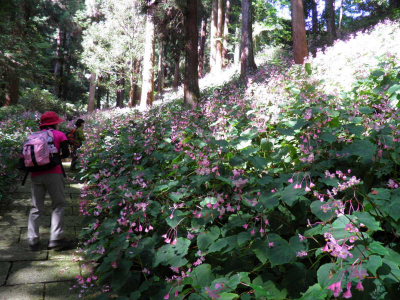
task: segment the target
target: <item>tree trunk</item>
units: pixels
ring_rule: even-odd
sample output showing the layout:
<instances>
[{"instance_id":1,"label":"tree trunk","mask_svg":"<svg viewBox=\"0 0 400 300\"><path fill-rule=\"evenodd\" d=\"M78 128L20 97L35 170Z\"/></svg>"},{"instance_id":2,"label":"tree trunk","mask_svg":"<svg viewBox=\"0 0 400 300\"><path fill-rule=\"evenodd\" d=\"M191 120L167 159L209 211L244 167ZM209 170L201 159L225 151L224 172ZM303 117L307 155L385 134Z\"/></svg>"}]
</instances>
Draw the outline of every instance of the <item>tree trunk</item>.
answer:
<instances>
[{"instance_id":1,"label":"tree trunk","mask_svg":"<svg viewBox=\"0 0 400 300\"><path fill-rule=\"evenodd\" d=\"M186 39L185 50L186 62L185 67L184 90L184 105L187 107L196 107L200 94L198 82L198 39L197 16L197 0L187 0L186 25Z\"/></svg>"},{"instance_id":2,"label":"tree trunk","mask_svg":"<svg viewBox=\"0 0 400 300\"><path fill-rule=\"evenodd\" d=\"M102 89L101 84L102 76L98 76L97 84L96 97L96 107L97 109L101 109L101 99Z\"/></svg>"},{"instance_id":3,"label":"tree trunk","mask_svg":"<svg viewBox=\"0 0 400 300\"><path fill-rule=\"evenodd\" d=\"M7 106L16 105L18 102L19 91L20 79L17 75L7 71L6 76L7 86L5 94L5 99L4 106Z\"/></svg>"},{"instance_id":4,"label":"tree trunk","mask_svg":"<svg viewBox=\"0 0 400 300\"><path fill-rule=\"evenodd\" d=\"M308 56L307 44L305 27L303 1L301 0L291 0L292 18L292 28L293 44L294 60L296 64L304 64L304 58Z\"/></svg>"},{"instance_id":5,"label":"tree trunk","mask_svg":"<svg viewBox=\"0 0 400 300\"><path fill-rule=\"evenodd\" d=\"M240 44L241 46L240 39L240 31L239 27L236 27L235 32L235 40L234 57L234 62L235 66L239 65L240 61Z\"/></svg>"},{"instance_id":6,"label":"tree trunk","mask_svg":"<svg viewBox=\"0 0 400 300\"><path fill-rule=\"evenodd\" d=\"M326 20L327 24L328 40L328 44L332 45L334 41L335 41L337 37L336 33L335 18L335 13L334 0L325 0L326 5L325 12Z\"/></svg>"},{"instance_id":7,"label":"tree trunk","mask_svg":"<svg viewBox=\"0 0 400 300\"><path fill-rule=\"evenodd\" d=\"M242 0L242 27L241 50L241 58L240 56L241 64L241 72L240 76L242 79L246 78L249 71L256 69L256 65L254 59L253 47L252 30L252 9L251 0Z\"/></svg>"},{"instance_id":8,"label":"tree trunk","mask_svg":"<svg viewBox=\"0 0 400 300\"><path fill-rule=\"evenodd\" d=\"M124 106L124 100L125 82L125 78L123 77L117 81L117 85L118 87L116 93L116 107L123 108Z\"/></svg>"},{"instance_id":9,"label":"tree trunk","mask_svg":"<svg viewBox=\"0 0 400 300\"><path fill-rule=\"evenodd\" d=\"M142 82L142 91L140 105L142 109L148 106L152 106L154 97L153 93L154 91L154 70L153 72L154 64L155 28L152 9L150 7L147 11L146 28L145 53L143 61L143 68L142 73L143 77Z\"/></svg>"},{"instance_id":10,"label":"tree trunk","mask_svg":"<svg viewBox=\"0 0 400 300\"><path fill-rule=\"evenodd\" d=\"M94 110L94 101L95 95L96 79L96 75L93 71L91 74L90 81L89 92L88 109L88 113L92 113Z\"/></svg>"},{"instance_id":11,"label":"tree trunk","mask_svg":"<svg viewBox=\"0 0 400 300\"><path fill-rule=\"evenodd\" d=\"M223 15L223 0L218 0L217 28L216 37L217 38L216 43L216 53L215 70L217 74L221 72L223 64L223 56L222 58L223 52L223 45L222 41L223 33L223 20L224 22Z\"/></svg>"},{"instance_id":12,"label":"tree trunk","mask_svg":"<svg viewBox=\"0 0 400 300\"><path fill-rule=\"evenodd\" d=\"M175 57L175 64L174 73L173 88L176 89L177 89L179 84L180 66L180 50L178 50Z\"/></svg>"},{"instance_id":13,"label":"tree trunk","mask_svg":"<svg viewBox=\"0 0 400 300\"><path fill-rule=\"evenodd\" d=\"M62 48L61 50L62 40L63 34L61 28L57 28L56 48L56 56L54 68L54 95L58 95L59 91L59 86L60 82L59 74L62 62L62 57L61 59L62 53Z\"/></svg>"},{"instance_id":14,"label":"tree trunk","mask_svg":"<svg viewBox=\"0 0 400 300\"><path fill-rule=\"evenodd\" d=\"M201 27L201 31L199 47L199 63L198 74L199 78L202 78L204 75L204 60L205 46L207 31L207 23L206 18L203 18L202 20Z\"/></svg>"},{"instance_id":15,"label":"tree trunk","mask_svg":"<svg viewBox=\"0 0 400 300\"><path fill-rule=\"evenodd\" d=\"M138 104L136 103L138 87L136 82L135 79L134 74L138 74L139 72L139 67L140 63L136 60L132 61L132 69L130 77L130 85L129 98L128 107L134 107Z\"/></svg>"},{"instance_id":16,"label":"tree trunk","mask_svg":"<svg viewBox=\"0 0 400 300\"><path fill-rule=\"evenodd\" d=\"M339 17L338 32L339 36L341 36L342 19L343 17L343 0L340 0L340 10Z\"/></svg>"},{"instance_id":17,"label":"tree trunk","mask_svg":"<svg viewBox=\"0 0 400 300\"><path fill-rule=\"evenodd\" d=\"M158 65L158 81L157 92L160 93L162 92L163 88L163 80L164 82L163 73L164 75L163 68L164 49L164 43L162 38L161 37L160 42L159 58Z\"/></svg>"},{"instance_id":18,"label":"tree trunk","mask_svg":"<svg viewBox=\"0 0 400 300\"><path fill-rule=\"evenodd\" d=\"M229 33L229 26L230 22L229 20L230 18L231 2L230 0L226 0L225 14L224 23L223 45L223 51L222 55L223 59L223 67L226 67L228 60L228 53Z\"/></svg>"},{"instance_id":19,"label":"tree trunk","mask_svg":"<svg viewBox=\"0 0 400 300\"><path fill-rule=\"evenodd\" d=\"M312 33L315 34L318 32L318 15L317 4L317 0L312 0Z\"/></svg>"},{"instance_id":20,"label":"tree trunk","mask_svg":"<svg viewBox=\"0 0 400 300\"><path fill-rule=\"evenodd\" d=\"M216 36L218 24L218 0L212 0L212 6L211 17L210 28L211 26L210 33L210 72L212 72L216 62L216 50L217 52L216 45Z\"/></svg>"}]
</instances>

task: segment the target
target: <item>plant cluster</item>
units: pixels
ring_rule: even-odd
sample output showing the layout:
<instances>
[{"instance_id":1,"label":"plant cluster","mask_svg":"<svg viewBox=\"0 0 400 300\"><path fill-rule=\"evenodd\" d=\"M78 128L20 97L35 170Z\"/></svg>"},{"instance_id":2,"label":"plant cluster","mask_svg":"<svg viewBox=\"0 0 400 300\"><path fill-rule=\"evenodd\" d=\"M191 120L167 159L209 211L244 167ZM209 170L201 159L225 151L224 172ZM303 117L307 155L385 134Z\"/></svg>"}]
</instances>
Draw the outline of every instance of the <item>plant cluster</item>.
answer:
<instances>
[{"instance_id":1,"label":"plant cluster","mask_svg":"<svg viewBox=\"0 0 400 300\"><path fill-rule=\"evenodd\" d=\"M326 84L311 75L317 71L308 63L304 69L294 66L284 76L275 63L261 70L280 85L260 87L256 75L246 88L233 82L206 95L196 110L183 110L181 104L172 102L142 114L136 111L118 110L99 112L88 117L88 142L82 149L82 175L89 183L83 193L80 209L90 226L82 232L83 248L88 258L98 264L96 271L97 284L109 284L110 292L97 297L103 299L116 294L122 299L292 299L308 300L340 298L365 299L394 299L400 287L399 225L400 211L398 164L400 135L399 122L400 79L398 57L391 58L382 56L375 68L358 76L352 88L339 95L325 93ZM275 92L283 101L263 100L259 92L261 88Z\"/></svg>"},{"instance_id":2,"label":"plant cluster","mask_svg":"<svg viewBox=\"0 0 400 300\"><path fill-rule=\"evenodd\" d=\"M0 150L0 200L2 199L7 192L9 187L15 185L20 172L15 168L17 164L21 148L23 142L30 133L38 127L40 115L39 113L26 112L24 107L20 106L13 106L9 107L4 107L0 108Z\"/></svg>"}]
</instances>

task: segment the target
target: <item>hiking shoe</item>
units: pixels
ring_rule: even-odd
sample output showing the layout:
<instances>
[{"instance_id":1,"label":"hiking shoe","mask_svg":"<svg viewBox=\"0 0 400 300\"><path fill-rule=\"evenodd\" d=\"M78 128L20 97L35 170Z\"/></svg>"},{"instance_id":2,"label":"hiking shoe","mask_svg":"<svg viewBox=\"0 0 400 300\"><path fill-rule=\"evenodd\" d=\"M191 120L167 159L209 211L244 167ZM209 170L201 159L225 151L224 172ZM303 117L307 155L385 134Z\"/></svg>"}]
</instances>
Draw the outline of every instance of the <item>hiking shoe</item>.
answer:
<instances>
[{"instance_id":1,"label":"hiking shoe","mask_svg":"<svg viewBox=\"0 0 400 300\"><path fill-rule=\"evenodd\" d=\"M63 239L57 240L51 240L48 245L48 250L59 250L57 251L64 250L73 249L76 245L76 244L73 240L64 238Z\"/></svg>"},{"instance_id":2,"label":"hiking shoe","mask_svg":"<svg viewBox=\"0 0 400 300\"><path fill-rule=\"evenodd\" d=\"M40 243L38 242L34 244L30 243L28 243L28 246L29 250L34 252L39 251L40 245Z\"/></svg>"}]
</instances>

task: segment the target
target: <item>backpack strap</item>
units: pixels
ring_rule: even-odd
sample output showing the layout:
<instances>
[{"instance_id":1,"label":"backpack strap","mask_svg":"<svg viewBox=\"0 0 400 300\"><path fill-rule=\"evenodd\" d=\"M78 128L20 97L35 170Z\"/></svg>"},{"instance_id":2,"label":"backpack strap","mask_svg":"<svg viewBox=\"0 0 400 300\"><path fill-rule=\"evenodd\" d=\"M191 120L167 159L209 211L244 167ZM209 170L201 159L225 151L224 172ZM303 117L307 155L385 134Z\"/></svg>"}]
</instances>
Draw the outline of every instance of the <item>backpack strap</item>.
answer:
<instances>
[{"instance_id":1,"label":"backpack strap","mask_svg":"<svg viewBox=\"0 0 400 300\"><path fill-rule=\"evenodd\" d=\"M26 172L22 181L22 185L23 187L25 183L29 172Z\"/></svg>"}]
</instances>

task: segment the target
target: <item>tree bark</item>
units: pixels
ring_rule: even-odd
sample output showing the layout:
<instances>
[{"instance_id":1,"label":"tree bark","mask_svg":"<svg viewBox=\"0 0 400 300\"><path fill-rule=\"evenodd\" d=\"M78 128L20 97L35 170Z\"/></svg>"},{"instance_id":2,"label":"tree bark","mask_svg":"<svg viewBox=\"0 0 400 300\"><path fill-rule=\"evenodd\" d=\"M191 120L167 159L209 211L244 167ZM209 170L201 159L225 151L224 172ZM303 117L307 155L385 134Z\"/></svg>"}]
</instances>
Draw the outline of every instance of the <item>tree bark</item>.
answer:
<instances>
[{"instance_id":1,"label":"tree bark","mask_svg":"<svg viewBox=\"0 0 400 300\"><path fill-rule=\"evenodd\" d=\"M137 103L136 104L137 97L138 87L134 77L134 74L139 74L140 67L140 63L138 61L134 60L132 63L132 71L130 77L130 85L129 98L128 107L135 107Z\"/></svg>"},{"instance_id":2,"label":"tree bark","mask_svg":"<svg viewBox=\"0 0 400 300\"><path fill-rule=\"evenodd\" d=\"M223 15L223 0L218 0L217 28L216 37L216 53L215 70L217 74L221 72L223 64L223 56L222 58L223 52L223 45L222 41L223 33L223 20L224 22Z\"/></svg>"},{"instance_id":3,"label":"tree bark","mask_svg":"<svg viewBox=\"0 0 400 300\"><path fill-rule=\"evenodd\" d=\"M196 107L200 94L198 82L198 39L197 16L197 0L187 0L186 23L186 39L185 50L186 62L185 67L184 90L184 103L185 107L189 107L193 108Z\"/></svg>"},{"instance_id":4,"label":"tree bark","mask_svg":"<svg viewBox=\"0 0 400 300\"><path fill-rule=\"evenodd\" d=\"M180 70L180 50L178 50L175 57L175 64L174 73L173 88L176 89L177 89L179 84Z\"/></svg>"},{"instance_id":5,"label":"tree bark","mask_svg":"<svg viewBox=\"0 0 400 300\"><path fill-rule=\"evenodd\" d=\"M217 52L216 45L216 37L218 22L218 0L212 0L212 5L210 31L210 72L212 72L216 62L216 50Z\"/></svg>"},{"instance_id":6,"label":"tree bark","mask_svg":"<svg viewBox=\"0 0 400 300\"><path fill-rule=\"evenodd\" d=\"M239 65L240 61L240 44L241 46L240 39L240 31L239 27L236 27L235 32L235 39L234 56L234 63L236 66Z\"/></svg>"},{"instance_id":7,"label":"tree bark","mask_svg":"<svg viewBox=\"0 0 400 300\"><path fill-rule=\"evenodd\" d=\"M294 60L296 64L304 64L304 58L308 56L307 44L305 27L304 12L303 4L302 0L291 0L292 18L292 28L293 44Z\"/></svg>"},{"instance_id":8,"label":"tree bark","mask_svg":"<svg viewBox=\"0 0 400 300\"><path fill-rule=\"evenodd\" d=\"M251 0L242 0L242 27L241 50L241 58L240 56L241 64L241 72L240 76L242 79L246 78L249 71L256 69L256 65L254 59L253 47L252 30L252 7Z\"/></svg>"},{"instance_id":9,"label":"tree bark","mask_svg":"<svg viewBox=\"0 0 400 300\"><path fill-rule=\"evenodd\" d=\"M88 113L92 113L94 110L94 101L95 95L96 79L96 75L93 71L91 74L90 81L89 92L88 109Z\"/></svg>"},{"instance_id":10,"label":"tree bark","mask_svg":"<svg viewBox=\"0 0 400 300\"><path fill-rule=\"evenodd\" d=\"M123 108L124 106L124 99L125 83L125 79L126 78L122 77L117 82L118 87L116 93L116 107Z\"/></svg>"},{"instance_id":11,"label":"tree bark","mask_svg":"<svg viewBox=\"0 0 400 300\"><path fill-rule=\"evenodd\" d=\"M101 99L102 89L101 84L102 76L98 76L97 82L96 97L96 107L97 109L101 109Z\"/></svg>"},{"instance_id":12,"label":"tree bark","mask_svg":"<svg viewBox=\"0 0 400 300\"><path fill-rule=\"evenodd\" d=\"M154 70L153 72L154 65L155 31L155 27L152 9L150 7L147 11L146 28L145 55L144 53L142 76L143 74L142 85L142 91L140 105L141 109L152 106L154 98Z\"/></svg>"},{"instance_id":13,"label":"tree bark","mask_svg":"<svg viewBox=\"0 0 400 300\"><path fill-rule=\"evenodd\" d=\"M7 72L6 75L7 86L5 94L5 99L4 106L7 106L16 105L18 102L19 91L20 79L17 75L12 73L13 72Z\"/></svg>"},{"instance_id":14,"label":"tree bark","mask_svg":"<svg viewBox=\"0 0 400 300\"><path fill-rule=\"evenodd\" d=\"M229 28L230 20L229 22L230 16L231 6L231 2L230 0L226 0L225 14L224 23L223 45L223 51L222 55L223 59L223 67L226 67L228 60L228 54L229 34Z\"/></svg>"},{"instance_id":15,"label":"tree bark","mask_svg":"<svg viewBox=\"0 0 400 300\"><path fill-rule=\"evenodd\" d=\"M164 49L164 43L162 38L161 37L160 42L159 58L158 65L158 75L157 92L160 93L161 93L163 89L163 80L164 82L163 74L164 76L163 67Z\"/></svg>"},{"instance_id":16,"label":"tree bark","mask_svg":"<svg viewBox=\"0 0 400 300\"><path fill-rule=\"evenodd\" d=\"M337 38L335 22L335 13L334 0L325 0L326 5L325 8L325 14L327 26L328 38L328 44L332 45L333 43Z\"/></svg>"},{"instance_id":17,"label":"tree bark","mask_svg":"<svg viewBox=\"0 0 400 300\"><path fill-rule=\"evenodd\" d=\"M202 20L201 27L201 31L199 47L199 63L198 74L199 78L202 78L204 75L204 60L205 46L207 31L207 22L206 18L203 18Z\"/></svg>"},{"instance_id":18,"label":"tree bark","mask_svg":"<svg viewBox=\"0 0 400 300\"><path fill-rule=\"evenodd\" d=\"M318 32L318 17L317 4L317 0L312 0L312 33L315 34Z\"/></svg>"}]
</instances>

